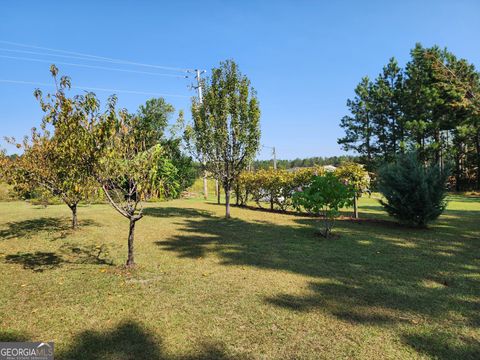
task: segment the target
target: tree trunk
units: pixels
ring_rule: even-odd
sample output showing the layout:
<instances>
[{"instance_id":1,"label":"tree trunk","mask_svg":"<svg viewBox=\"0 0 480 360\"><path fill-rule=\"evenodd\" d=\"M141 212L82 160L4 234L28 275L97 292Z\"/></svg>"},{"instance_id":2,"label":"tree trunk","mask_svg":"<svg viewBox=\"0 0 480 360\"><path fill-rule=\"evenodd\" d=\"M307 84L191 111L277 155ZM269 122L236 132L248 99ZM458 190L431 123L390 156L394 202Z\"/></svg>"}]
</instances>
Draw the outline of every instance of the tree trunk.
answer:
<instances>
[{"instance_id":1,"label":"tree trunk","mask_svg":"<svg viewBox=\"0 0 480 360\"><path fill-rule=\"evenodd\" d=\"M455 158L455 191L458 192L460 191L460 161L458 153L457 156Z\"/></svg>"},{"instance_id":2,"label":"tree trunk","mask_svg":"<svg viewBox=\"0 0 480 360\"><path fill-rule=\"evenodd\" d=\"M435 162L437 165L440 164L441 158L441 140L440 131L437 129L436 128L434 135L434 140L436 144L438 144L439 148L438 146L435 150L434 156L435 158Z\"/></svg>"},{"instance_id":3,"label":"tree trunk","mask_svg":"<svg viewBox=\"0 0 480 360\"><path fill-rule=\"evenodd\" d=\"M69 205L70 208L72 212L72 229L76 229L78 226L77 209L77 204L73 204L75 205Z\"/></svg>"},{"instance_id":4,"label":"tree trunk","mask_svg":"<svg viewBox=\"0 0 480 360\"><path fill-rule=\"evenodd\" d=\"M130 221L129 227L128 246L128 256L126 264L126 266L130 267L135 265L134 258L134 232L135 228L136 220L131 218Z\"/></svg>"},{"instance_id":5,"label":"tree trunk","mask_svg":"<svg viewBox=\"0 0 480 360\"><path fill-rule=\"evenodd\" d=\"M480 127L477 131L476 138L476 150L477 166L477 170L476 189L477 191L480 190Z\"/></svg>"},{"instance_id":6,"label":"tree trunk","mask_svg":"<svg viewBox=\"0 0 480 360\"><path fill-rule=\"evenodd\" d=\"M207 172L208 171L204 170L203 177L203 189L204 199L207 200L208 198L208 191L207 176Z\"/></svg>"},{"instance_id":7,"label":"tree trunk","mask_svg":"<svg viewBox=\"0 0 480 360\"><path fill-rule=\"evenodd\" d=\"M240 187L238 183L236 185L236 206L238 206L240 202L239 203L240 191Z\"/></svg>"},{"instance_id":8,"label":"tree trunk","mask_svg":"<svg viewBox=\"0 0 480 360\"><path fill-rule=\"evenodd\" d=\"M356 194L354 196L354 218L357 219L359 218L358 209L358 198Z\"/></svg>"},{"instance_id":9,"label":"tree trunk","mask_svg":"<svg viewBox=\"0 0 480 360\"><path fill-rule=\"evenodd\" d=\"M225 188L225 201L226 211L225 216L228 220L230 217L230 189Z\"/></svg>"},{"instance_id":10,"label":"tree trunk","mask_svg":"<svg viewBox=\"0 0 480 360\"><path fill-rule=\"evenodd\" d=\"M221 191L220 187L219 182L220 181L216 180L216 185L217 199L217 203L220 204L221 202Z\"/></svg>"}]
</instances>

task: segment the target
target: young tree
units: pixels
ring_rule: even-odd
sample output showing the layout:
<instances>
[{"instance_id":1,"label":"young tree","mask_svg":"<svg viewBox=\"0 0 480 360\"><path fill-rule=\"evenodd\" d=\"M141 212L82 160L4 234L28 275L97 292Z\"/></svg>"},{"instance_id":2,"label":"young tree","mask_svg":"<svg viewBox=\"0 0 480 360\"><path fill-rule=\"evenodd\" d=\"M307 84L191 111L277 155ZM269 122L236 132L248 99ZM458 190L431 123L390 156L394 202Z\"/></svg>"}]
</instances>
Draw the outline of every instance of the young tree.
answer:
<instances>
[{"instance_id":1,"label":"young tree","mask_svg":"<svg viewBox=\"0 0 480 360\"><path fill-rule=\"evenodd\" d=\"M445 208L446 184L448 176L448 171L442 171L437 164L432 164L424 165L424 163L418 160L416 153L408 153L398 157L395 163L385 165L380 169L378 179L378 188L387 201L380 200L388 214L408 224L419 227L426 227L429 222L434 220L439 217Z\"/></svg>"},{"instance_id":2,"label":"young tree","mask_svg":"<svg viewBox=\"0 0 480 360\"><path fill-rule=\"evenodd\" d=\"M193 125L186 129L186 137L191 147L196 149L197 154L201 154L209 171L214 174L216 178L220 180L224 188L226 203L226 218L230 218L230 194L233 186L239 175L258 151L260 142L260 110L255 91L251 88L249 79L240 72L236 63L230 60L221 63L219 67L212 70L212 76L210 80L204 83L204 98L202 104L195 98L192 102L192 109Z\"/></svg>"},{"instance_id":3,"label":"young tree","mask_svg":"<svg viewBox=\"0 0 480 360\"><path fill-rule=\"evenodd\" d=\"M330 237L336 216L338 217L340 208L351 205L355 194L353 187L346 185L337 177L331 172L327 172L321 176L314 176L310 185L306 187L301 191L294 194L293 199L294 206L299 210L303 209L309 213L322 216L324 224L324 228L322 234L326 238Z\"/></svg>"},{"instance_id":4,"label":"young tree","mask_svg":"<svg viewBox=\"0 0 480 360\"><path fill-rule=\"evenodd\" d=\"M354 188L354 193L353 201L354 209L354 217L357 218L359 217L358 212L358 199L361 195L369 190L370 182L370 177L367 171L365 170L363 165L351 162L348 162L343 164L335 170L335 175L340 179L346 184Z\"/></svg>"},{"instance_id":5,"label":"young tree","mask_svg":"<svg viewBox=\"0 0 480 360\"><path fill-rule=\"evenodd\" d=\"M179 188L176 177L176 169L168 158L164 149L158 144L151 147L146 147L146 142L142 140L151 136L150 131L139 125L140 121L138 117L122 111L112 121L108 122L111 136L102 143L99 147L101 155L98 165L94 170L95 176L102 188L107 199L114 209L129 220L128 251L126 266L134 266L134 235L136 222L143 218L143 209L142 202L152 197L174 196Z\"/></svg>"},{"instance_id":6,"label":"young tree","mask_svg":"<svg viewBox=\"0 0 480 360\"><path fill-rule=\"evenodd\" d=\"M93 192L95 185L90 173L95 163L96 154L95 143L105 135L101 127L96 127L100 117L106 115L100 113L99 103L94 94L89 93L72 97L67 97L66 92L70 87L70 78L63 76L58 80L58 70L53 64L50 69L56 86L56 92L43 97L42 92L37 89L34 94L39 101L44 114L40 131L34 128L30 138L26 137L22 143L17 143L17 148L22 149L24 154L8 162L10 179L15 184L20 184L31 189L40 187L54 196L58 196L70 209L72 213L72 228L76 228L78 224L77 215L77 207L79 202ZM15 143L15 139L9 138L10 142Z\"/></svg>"}]
</instances>

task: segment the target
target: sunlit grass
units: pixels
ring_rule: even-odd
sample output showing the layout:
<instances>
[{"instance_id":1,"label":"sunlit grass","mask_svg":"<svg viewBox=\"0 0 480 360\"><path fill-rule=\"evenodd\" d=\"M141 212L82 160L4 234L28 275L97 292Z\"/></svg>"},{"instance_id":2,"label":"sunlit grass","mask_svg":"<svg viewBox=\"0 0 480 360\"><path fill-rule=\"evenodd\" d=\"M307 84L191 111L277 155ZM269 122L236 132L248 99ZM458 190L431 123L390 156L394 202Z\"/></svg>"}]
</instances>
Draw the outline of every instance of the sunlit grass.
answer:
<instances>
[{"instance_id":1,"label":"sunlit grass","mask_svg":"<svg viewBox=\"0 0 480 360\"><path fill-rule=\"evenodd\" d=\"M415 230L386 223L337 221L335 232L341 237L329 240L314 236L317 219L236 208L232 209L233 220L223 220L224 207L197 199L179 200L163 203L149 203L145 218L138 223L136 237L136 270L122 269L126 256L127 221L106 205L83 206L79 210L80 230L73 232L69 229L69 209L65 206L36 207L22 202L0 203L0 340L54 340L58 359L147 359L248 358L271 359L323 358L396 359L403 358L480 359L480 199L454 195L445 214L428 230ZM375 198L361 198L360 216L388 219Z\"/></svg>"}]
</instances>

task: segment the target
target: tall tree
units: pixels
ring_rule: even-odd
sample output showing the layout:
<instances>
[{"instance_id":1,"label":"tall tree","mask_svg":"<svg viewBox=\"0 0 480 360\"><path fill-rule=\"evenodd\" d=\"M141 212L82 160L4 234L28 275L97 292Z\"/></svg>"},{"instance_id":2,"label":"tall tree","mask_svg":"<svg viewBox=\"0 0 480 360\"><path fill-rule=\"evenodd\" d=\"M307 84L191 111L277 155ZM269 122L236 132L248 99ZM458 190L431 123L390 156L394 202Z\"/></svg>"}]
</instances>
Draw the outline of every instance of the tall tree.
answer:
<instances>
[{"instance_id":1,"label":"tall tree","mask_svg":"<svg viewBox=\"0 0 480 360\"><path fill-rule=\"evenodd\" d=\"M391 161L399 150L404 149L405 129L401 108L403 85L403 76L396 60L392 57L384 68L382 72L376 79L371 91L374 111L373 122L373 126L377 141L379 150L384 161Z\"/></svg>"},{"instance_id":2,"label":"tall tree","mask_svg":"<svg viewBox=\"0 0 480 360\"><path fill-rule=\"evenodd\" d=\"M372 166L378 150L375 144L374 133L373 105L372 92L373 85L368 77L364 77L355 89L355 96L353 100L347 100L347 106L351 114L343 117L341 120L340 126L345 129L345 137L338 139L338 143L341 144L345 151L350 151L352 150L361 155L368 168L374 167Z\"/></svg>"},{"instance_id":3,"label":"tall tree","mask_svg":"<svg viewBox=\"0 0 480 360\"><path fill-rule=\"evenodd\" d=\"M455 157L455 172L457 188L459 190L461 180L463 173L461 169L462 165L462 159L470 154L465 150L472 147L471 156L472 160L467 162L475 165L470 167L476 167L476 187L480 190L480 74L476 71L475 67L464 59L458 59L453 53L447 53L445 57L444 62L440 59L429 54L434 62L435 75L437 80L436 85L441 92L443 97L448 100L444 102L445 112L449 114L447 128L449 130L453 129L453 153Z\"/></svg>"},{"instance_id":4,"label":"tall tree","mask_svg":"<svg viewBox=\"0 0 480 360\"><path fill-rule=\"evenodd\" d=\"M411 59L407 64L405 70L405 87L404 106L406 124L415 143L420 160L425 161L432 158L438 163L440 159L441 148L441 132L445 127L445 115L443 105L445 101L436 85L435 70L434 65L436 61L444 61L446 51L441 49L437 46L430 48L424 48L421 44L417 44L411 52Z\"/></svg>"},{"instance_id":5,"label":"tall tree","mask_svg":"<svg viewBox=\"0 0 480 360\"><path fill-rule=\"evenodd\" d=\"M226 218L230 218L230 194L233 186L239 175L258 151L260 143L260 111L256 93L251 86L248 78L240 72L236 63L230 59L220 63L219 67L213 69L211 78L204 83L204 98L202 104L196 99L192 99L192 109L193 125L186 129L186 136L191 146L195 148L197 153L202 154L208 168L222 184L225 193L226 205Z\"/></svg>"}]
</instances>

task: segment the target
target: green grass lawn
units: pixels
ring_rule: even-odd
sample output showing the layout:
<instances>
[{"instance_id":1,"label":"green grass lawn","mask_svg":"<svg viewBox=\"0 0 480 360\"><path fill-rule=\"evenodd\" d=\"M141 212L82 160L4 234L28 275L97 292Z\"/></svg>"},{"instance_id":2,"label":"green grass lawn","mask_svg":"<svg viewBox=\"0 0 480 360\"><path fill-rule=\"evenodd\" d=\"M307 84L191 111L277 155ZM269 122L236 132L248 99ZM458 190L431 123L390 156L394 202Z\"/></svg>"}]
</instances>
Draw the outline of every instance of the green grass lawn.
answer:
<instances>
[{"instance_id":1,"label":"green grass lawn","mask_svg":"<svg viewBox=\"0 0 480 360\"><path fill-rule=\"evenodd\" d=\"M341 237L327 240L314 236L316 219L234 208L230 222L223 219L224 207L194 199L148 204L145 218L136 224L136 270L126 270L121 267L126 258L127 221L106 205L83 206L79 210L80 230L69 231L69 212L67 206L57 205L44 208L20 202L0 203L0 341L28 340L55 341L56 359L231 359L244 358L267 359L404 359L427 358L450 359L480 359L480 198L452 196L446 213L429 230L416 230L385 223L338 221L336 231ZM360 209L362 217L387 218L375 199L363 198Z\"/></svg>"}]
</instances>

